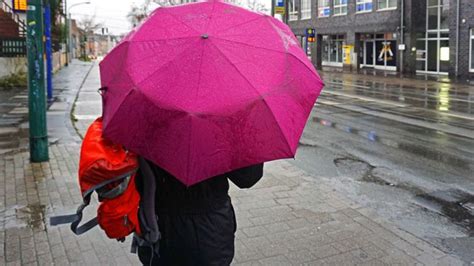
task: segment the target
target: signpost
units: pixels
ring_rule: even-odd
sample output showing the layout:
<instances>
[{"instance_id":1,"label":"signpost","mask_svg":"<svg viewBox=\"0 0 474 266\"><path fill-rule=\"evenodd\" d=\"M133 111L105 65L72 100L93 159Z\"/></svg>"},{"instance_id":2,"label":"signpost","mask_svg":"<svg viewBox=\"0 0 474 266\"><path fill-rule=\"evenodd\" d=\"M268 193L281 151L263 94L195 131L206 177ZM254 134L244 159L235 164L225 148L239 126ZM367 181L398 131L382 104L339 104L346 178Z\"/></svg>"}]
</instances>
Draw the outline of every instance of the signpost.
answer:
<instances>
[{"instance_id":1,"label":"signpost","mask_svg":"<svg viewBox=\"0 0 474 266\"><path fill-rule=\"evenodd\" d=\"M45 43L46 68L47 88L47 98L48 102L52 102L53 101L53 97L52 74L52 54L51 31L51 9L49 1L47 1L44 9Z\"/></svg>"},{"instance_id":2,"label":"signpost","mask_svg":"<svg viewBox=\"0 0 474 266\"><path fill-rule=\"evenodd\" d=\"M43 162L49 160L46 118L45 76L43 56L43 13L42 0L28 0L27 15L27 50L28 64L29 118L29 132L30 158L32 162Z\"/></svg>"},{"instance_id":3,"label":"signpost","mask_svg":"<svg viewBox=\"0 0 474 266\"><path fill-rule=\"evenodd\" d=\"M276 0L275 10L275 14L279 14L284 15L285 13L285 4L284 0Z\"/></svg>"},{"instance_id":4,"label":"signpost","mask_svg":"<svg viewBox=\"0 0 474 266\"><path fill-rule=\"evenodd\" d=\"M311 43L315 42L315 29L311 28L307 28L306 31L306 36L305 49L305 53L308 54L308 48L309 44L307 43Z\"/></svg>"},{"instance_id":5,"label":"signpost","mask_svg":"<svg viewBox=\"0 0 474 266\"><path fill-rule=\"evenodd\" d=\"M27 8L27 0L14 0L13 3L13 10L17 12L26 12Z\"/></svg>"}]
</instances>

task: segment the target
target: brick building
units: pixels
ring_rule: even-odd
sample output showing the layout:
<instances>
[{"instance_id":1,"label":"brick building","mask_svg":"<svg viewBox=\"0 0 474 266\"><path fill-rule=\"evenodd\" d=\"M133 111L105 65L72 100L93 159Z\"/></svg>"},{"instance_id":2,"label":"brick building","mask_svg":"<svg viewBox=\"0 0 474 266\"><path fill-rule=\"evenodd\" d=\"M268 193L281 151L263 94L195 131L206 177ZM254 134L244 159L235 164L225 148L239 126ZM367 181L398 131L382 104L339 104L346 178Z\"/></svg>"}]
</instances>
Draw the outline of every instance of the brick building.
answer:
<instances>
[{"instance_id":1,"label":"brick building","mask_svg":"<svg viewBox=\"0 0 474 266\"><path fill-rule=\"evenodd\" d=\"M302 45L306 47L305 29L312 28L316 30L316 43L307 45L307 51L315 65L319 67L326 66L338 67L355 71L366 68L409 73L446 74L468 78L474 78L474 0L469 0L288 0L288 23L296 35L301 41ZM456 37L459 32L459 43Z\"/></svg>"}]
</instances>

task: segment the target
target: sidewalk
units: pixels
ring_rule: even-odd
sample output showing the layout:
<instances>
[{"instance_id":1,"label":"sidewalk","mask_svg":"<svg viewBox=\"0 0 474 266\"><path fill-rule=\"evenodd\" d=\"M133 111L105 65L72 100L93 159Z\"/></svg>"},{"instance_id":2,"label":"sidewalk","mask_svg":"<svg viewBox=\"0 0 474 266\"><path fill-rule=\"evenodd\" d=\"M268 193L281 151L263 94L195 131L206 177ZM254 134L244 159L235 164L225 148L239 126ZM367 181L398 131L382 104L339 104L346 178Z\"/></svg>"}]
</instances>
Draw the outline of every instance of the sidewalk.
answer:
<instances>
[{"instance_id":1,"label":"sidewalk","mask_svg":"<svg viewBox=\"0 0 474 266\"><path fill-rule=\"evenodd\" d=\"M393 264L412 265L416 264L433 265L462 265L462 262L404 231L394 227L367 209L360 207L332 189L329 184L299 169L285 160L266 164L265 175L255 188L247 190L230 189L237 216L238 230L236 234L236 246L235 265L386 265ZM68 226L50 227L47 223L51 215L73 212L81 201L76 179L78 156L80 144L70 124L69 112L72 107L68 99L74 98L79 86L68 86L69 90L60 93L68 104L57 105L48 112L48 119L56 117L56 126L50 138L58 138L50 147L50 162L38 164L29 163L28 153L21 150L0 156L0 264L13 265L94 265L98 264L117 265L139 265L137 257L129 252L130 246L129 240L123 243L108 239L98 227L82 236L74 236ZM96 91L99 86L98 69L96 64L83 82L73 109L74 126L82 135L90 121L100 114L100 98ZM67 84L67 73L77 76L86 75L88 69L79 66L77 62L70 65L67 72L58 73ZM92 217L94 207L90 207L86 217Z\"/></svg>"}]
</instances>

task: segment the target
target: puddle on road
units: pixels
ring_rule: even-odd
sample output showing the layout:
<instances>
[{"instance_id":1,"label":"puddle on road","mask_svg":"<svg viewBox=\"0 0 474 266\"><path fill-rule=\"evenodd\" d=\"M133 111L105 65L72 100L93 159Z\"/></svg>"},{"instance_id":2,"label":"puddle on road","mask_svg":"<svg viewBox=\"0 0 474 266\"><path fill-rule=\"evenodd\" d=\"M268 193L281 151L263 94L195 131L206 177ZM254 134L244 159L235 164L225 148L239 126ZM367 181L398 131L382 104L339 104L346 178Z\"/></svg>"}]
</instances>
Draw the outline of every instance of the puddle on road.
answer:
<instances>
[{"instance_id":1,"label":"puddle on road","mask_svg":"<svg viewBox=\"0 0 474 266\"><path fill-rule=\"evenodd\" d=\"M466 159L460 156L454 155L443 151L430 148L422 145L418 145L414 143L404 142L381 135L376 129L360 129L327 120L317 117L313 117L312 120L317 123L325 127L333 128L339 130L365 138L372 142L376 142L416 155L421 156L428 159L442 162L460 169L470 171L472 167L472 161Z\"/></svg>"},{"instance_id":2,"label":"puddle on road","mask_svg":"<svg viewBox=\"0 0 474 266\"><path fill-rule=\"evenodd\" d=\"M474 195L465 192L457 189L443 190L427 193L421 189L407 183L392 183L374 174L376 167L361 159L350 157L343 157L334 159L334 164L338 167L349 167L356 164L362 166L357 168L365 169L365 173L361 174L359 181L401 189L409 192L414 195L416 203L423 208L434 212L446 217L453 223L464 228L469 236L474 236Z\"/></svg>"},{"instance_id":3,"label":"puddle on road","mask_svg":"<svg viewBox=\"0 0 474 266\"><path fill-rule=\"evenodd\" d=\"M427 209L435 212L447 217L454 223L466 229L467 233L470 237L474 236L474 209L471 208L474 206L474 195L472 195L462 191L452 189L454 190L438 191L427 194L420 194L415 196L417 203L421 206Z\"/></svg>"},{"instance_id":4,"label":"puddle on road","mask_svg":"<svg viewBox=\"0 0 474 266\"><path fill-rule=\"evenodd\" d=\"M45 223L45 216L46 206L39 204L30 204L32 205L20 206L12 206L0 212L0 223L5 229L14 228L23 228L28 227L33 229L37 229L46 230Z\"/></svg>"}]
</instances>

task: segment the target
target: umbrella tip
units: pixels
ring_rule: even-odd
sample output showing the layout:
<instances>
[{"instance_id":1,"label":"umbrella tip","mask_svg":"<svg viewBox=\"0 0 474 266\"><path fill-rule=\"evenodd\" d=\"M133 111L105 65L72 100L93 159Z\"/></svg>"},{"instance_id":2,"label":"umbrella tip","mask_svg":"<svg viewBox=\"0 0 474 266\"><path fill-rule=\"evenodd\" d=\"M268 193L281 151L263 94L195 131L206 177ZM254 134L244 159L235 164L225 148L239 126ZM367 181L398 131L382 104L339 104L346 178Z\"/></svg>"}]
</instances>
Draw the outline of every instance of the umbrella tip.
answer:
<instances>
[{"instance_id":1,"label":"umbrella tip","mask_svg":"<svg viewBox=\"0 0 474 266\"><path fill-rule=\"evenodd\" d=\"M208 34L202 34L201 37L203 39L208 39L209 38Z\"/></svg>"}]
</instances>

